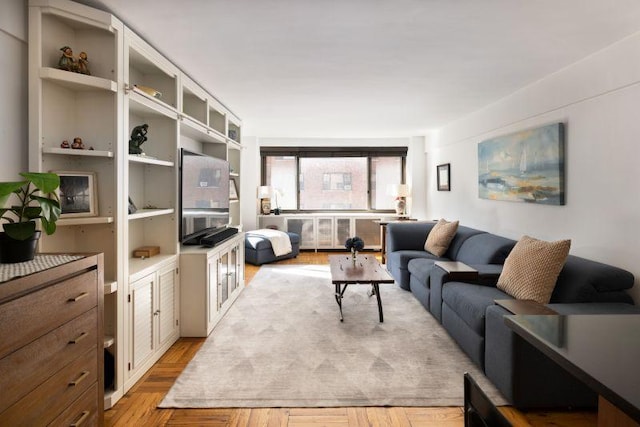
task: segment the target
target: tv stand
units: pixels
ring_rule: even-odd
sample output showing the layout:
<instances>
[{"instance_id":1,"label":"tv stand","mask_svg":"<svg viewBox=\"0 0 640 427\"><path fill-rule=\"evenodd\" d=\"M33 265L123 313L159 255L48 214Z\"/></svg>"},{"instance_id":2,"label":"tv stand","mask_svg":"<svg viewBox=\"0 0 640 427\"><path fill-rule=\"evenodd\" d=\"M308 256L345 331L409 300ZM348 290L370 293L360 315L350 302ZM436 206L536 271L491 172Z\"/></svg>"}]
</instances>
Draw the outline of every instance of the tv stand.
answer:
<instances>
[{"instance_id":1,"label":"tv stand","mask_svg":"<svg viewBox=\"0 0 640 427\"><path fill-rule=\"evenodd\" d=\"M213 247L227 239L237 234L239 229L233 227L229 227L222 230L206 235L200 239L200 244L209 247Z\"/></svg>"}]
</instances>

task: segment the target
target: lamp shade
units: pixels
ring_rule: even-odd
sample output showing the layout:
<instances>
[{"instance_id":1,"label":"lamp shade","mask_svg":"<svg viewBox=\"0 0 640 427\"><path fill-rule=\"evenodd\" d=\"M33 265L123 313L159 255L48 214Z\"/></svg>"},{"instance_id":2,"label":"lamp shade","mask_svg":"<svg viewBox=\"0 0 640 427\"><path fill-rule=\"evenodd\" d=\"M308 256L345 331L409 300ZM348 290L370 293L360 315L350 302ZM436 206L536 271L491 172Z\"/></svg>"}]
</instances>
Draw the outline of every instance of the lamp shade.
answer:
<instances>
[{"instance_id":1,"label":"lamp shade","mask_svg":"<svg viewBox=\"0 0 640 427\"><path fill-rule=\"evenodd\" d=\"M410 195L410 193L409 188L407 184L390 184L387 188L387 193L392 196L397 197L406 197Z\"/></svg>"},{"instance_id":2,"label":"lamp shade","mask_svg":"<svg viewBox=\"0 0 640 427\"><path fill-rule=\"evenodd\" d=\"M269 198L271 198L272 193L272 190L270 186L259 186L257 191L259 200L260 199Z\"/></svg>"}]
</instances>

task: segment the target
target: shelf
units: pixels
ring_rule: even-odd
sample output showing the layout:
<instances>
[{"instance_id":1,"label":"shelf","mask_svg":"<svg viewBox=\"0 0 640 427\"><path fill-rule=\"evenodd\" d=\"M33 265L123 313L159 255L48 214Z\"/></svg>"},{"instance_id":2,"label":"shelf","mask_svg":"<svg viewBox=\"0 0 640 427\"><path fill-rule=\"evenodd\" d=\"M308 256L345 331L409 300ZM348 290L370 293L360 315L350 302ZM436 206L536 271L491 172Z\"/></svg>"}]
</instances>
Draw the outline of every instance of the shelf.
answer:
<instances>
[{"instance_id":1,"label":"shelf","mask_svg":"<svg viewBox=\"0 0 640 427\"><path fill-rule=\"evenodd\" d=\"M112 336L105 335L104 338L104 348L107 348L112 346L115 342L115 338Z\"/></svg>"},{"instance_id":2,"label":"shelf","mask_svg":"<svg viewBox=\"0 0 640 427\"><path fill-rule=\"evenodd\" d=\"M173 214L175 210L172 208L167 208L165 209L139 209L136 213L127 215L129 220L134 220L152 217Z\"/></svg>"},{"instance_id":3,"label":"shelf","mask_svg":"<svg viewBox=\"0 0 640 427\"><path fill-rule=\"evenodd\" d=\"M117 281L111 281L105 280L104 285L104 294L106 295L115 293L118 289L118 285Z\"/></svg>"},{"instance_id":4,"label":"shelf","mask_svg":"<svg viewBox=\"0 0 640 427\"><path fill-rule=\"evenodd\" d=\"M159 269L162 264L173 262L179 256L175 254L161 254L146 258L129 258L129 283L133 282L138 279Z\"/></svg>"},{"instance_id":5,"label":"shelf","mask_svg":"<svg viewBox=\"0 0 640 427\"><path fill-rule=\"evenodd\" d=\"M50 81L72 90L79 91L93 91L100 90L112 92L117 92L117 85L114 81L98 77L77 73L57 69L48 67L44 67L40 69L40 76L42 79Z\"/></svg>"},{"instance_id":6,"label":"shelf","mask_svg":"<svg viewBox=\"0 0 640 427\"><path fill-rule=\"evenodd\" d=\"M155 165L159 166L174 167L175 163L171 161L163 160L147 156L141 156L128 154L128 158L129 162L136 163Z\"/></svg>"},{"instance_id":7,"label":"shelf","mask_svg":"<svg viewBox=\"0 0 640 427\"><path fill-rule=\"evenodd\" d=\"M100 216L98 217L90 217L68 218L61 218L55 223L59 226L71 226L80 225L103 224L114 223L114 218L107 216Z\"/></svg>"},{"instance_id":8,"label":"shelf","mask_svg":"<svg viewBox=\"0 0 640 427\"><path fill-rule=\"evenodd\" d=\"M130 112L142 117L147 117L160 116L167 117L173 120L177 120L178 114L174 108L156 98L152 97L136 88L130 88L129 95L130 104L129 106Z\"/></svg>"},{"instance_id":9,"label":"shelf","mask_svg":"<svg viewBox=\"0 0 640 427\"><path fill-rule=\"evenodd\" d=\"M215 130L204 126L194 119L184 116L180 122L180 135L191 138L191 139L205 143L210 143L225 144L225 137Z\"/></svg>"},{"instance_id":10,"label":"shelf","mask_svg":"<svg viewBox=\"0 0 640 427\"><path fill-rule=\"evenodd\" d=\"M42 150L43 153L48 154L55 154L73 156L103 157L111 158L115 157L112 151L96 150L86 150L88 149L81 150L66 148L68 149L58 148L44 147Z\"/></svg>"}]
</instances>

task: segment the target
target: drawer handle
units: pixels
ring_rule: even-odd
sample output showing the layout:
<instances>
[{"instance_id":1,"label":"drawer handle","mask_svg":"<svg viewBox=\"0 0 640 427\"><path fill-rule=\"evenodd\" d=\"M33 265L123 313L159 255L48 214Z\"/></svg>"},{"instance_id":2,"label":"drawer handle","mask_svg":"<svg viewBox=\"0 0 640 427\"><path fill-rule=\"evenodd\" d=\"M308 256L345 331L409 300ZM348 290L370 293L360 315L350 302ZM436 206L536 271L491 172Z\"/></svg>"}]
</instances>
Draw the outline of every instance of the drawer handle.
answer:
<instances>
[{"instance_id":1,"label":"drawer handle","mask_svg":"<svg viewBox=\"0 0 640 427\"><path fill-rule=\"evenodd\" d=\"M76 421L70 424L70 427L77 427L81 426L88 417L90 415L90 411L83 411L79 419Z\"/></svg>"},{"instance_id":2,"label":"drawer handle","mask_svg":"<svg viewBox=\"0 0 640 427\"><path fill-rule=\"evenodd\" d=\"M89 335L85 332L82 332L79 336L69 341L69 344L75 344L79 343L82 339L86 338Z\"/></svg>"},{"instance_id":3,"label":"drawer handle","mask_svg":"<svg viewBox=\"0 0 640 427\"><path fill-rule=\"evenodd\" d=\"M88 293L86 292L84 292L79 295L75 297L71 298L68 299L68 302L76 302L88 296Z\"/></svg>"},{"instance_id":4,"label":"drawer handle","mask_svg":"<svg viewBox=\"0 0 640 427\"><path fill-rule=\"evenodd\" d=\"M90 372L88 371L83 371L81 375L75 380L68 383L70 384L67 384L71 387L74 387L78 385L88 376Z\"/></svg>"}]
</instances>

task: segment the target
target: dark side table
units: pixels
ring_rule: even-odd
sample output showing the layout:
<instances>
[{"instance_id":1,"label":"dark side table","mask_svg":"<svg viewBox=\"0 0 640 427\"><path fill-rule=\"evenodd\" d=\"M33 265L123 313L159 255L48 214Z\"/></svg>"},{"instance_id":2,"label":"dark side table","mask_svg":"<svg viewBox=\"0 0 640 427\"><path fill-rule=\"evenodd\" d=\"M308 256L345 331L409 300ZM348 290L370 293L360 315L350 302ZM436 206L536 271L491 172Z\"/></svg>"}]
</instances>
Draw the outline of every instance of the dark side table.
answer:
<instances>
[{"instance_id":1,"label":"dark side table","mask_svg":"<svg viewBox=\"0 0 640 427\"><path fill-rule=\"evenodd\" d=\"M640 370L637 365L640 358L640 343L638 332L640 328L640 315L635 314L595 315L505 315L505 322L508 327L599 394L598 413L598 426L640 426L640 394L637 389L640 382Z\"/></svg>"}]
</instances>

